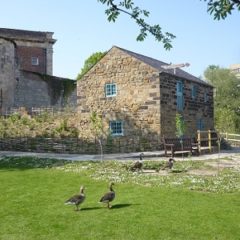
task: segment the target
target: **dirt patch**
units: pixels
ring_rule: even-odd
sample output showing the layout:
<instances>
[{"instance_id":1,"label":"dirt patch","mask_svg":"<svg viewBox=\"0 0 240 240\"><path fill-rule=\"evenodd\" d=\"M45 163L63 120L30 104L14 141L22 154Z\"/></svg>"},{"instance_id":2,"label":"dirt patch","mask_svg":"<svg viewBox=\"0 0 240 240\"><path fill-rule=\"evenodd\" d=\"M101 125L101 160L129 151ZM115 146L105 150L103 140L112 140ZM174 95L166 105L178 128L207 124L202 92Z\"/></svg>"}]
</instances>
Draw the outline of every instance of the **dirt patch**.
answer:
<instances>
[{"instance_id":1,"label":"dirt patch","mask_svg":"<svg viewBox=\"0 0 240 240\"><path fill-rule=\"evenodd\" d=\"M218 168L222 169L227 168L238 168L240 167L240 163L239 160L220 160L218 161L212 162L208 162L204 165L210 166L214 168Z\"/></svg>"},{"instance_id":2,"label":"dirt patch","mask_svg":"<svg viewBox=\"0 0 240 240\"><path fill-rule=\"evenodd\" d=\"M217 175L218 171L216 170L199 169L194 169L196 170L189 170L188 173L190 175L207 176L213 176Z\"/></svg>"}]
</instances>

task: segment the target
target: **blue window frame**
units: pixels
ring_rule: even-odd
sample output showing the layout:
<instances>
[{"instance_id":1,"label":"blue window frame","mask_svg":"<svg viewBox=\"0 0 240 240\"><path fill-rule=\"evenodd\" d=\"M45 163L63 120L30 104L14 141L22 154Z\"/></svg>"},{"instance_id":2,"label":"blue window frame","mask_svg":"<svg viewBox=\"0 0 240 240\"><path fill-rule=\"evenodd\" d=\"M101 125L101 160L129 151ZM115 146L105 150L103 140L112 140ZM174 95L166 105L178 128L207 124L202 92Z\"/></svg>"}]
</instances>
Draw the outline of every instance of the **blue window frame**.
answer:
<instances>
[{"instance_id":1,"label":"blue window frame","mask_svg":"<svg viewBox=\"0 0 240 240\"><path fill-rule=\"evenodd\" d=\"M105 93L106 97L111 97L116 96L117 88L115 83L108 83L110 84L106 84L105 87Z\"/></svg>"},{"instance_id":2,"label":"blue window frame","mask_svg":"<svg viewBox=\"0 0 240 240\"><path fill-rule=\"evenodd\" d=\"M177 110L182 111L183 111L184 105L183 90L183 82L181 81L177 81L177 87L176 85L177 90L177 94L176 92L177 98Z\"/></svg>"},{"instance_id":3,"label":"blue window frame","mask_svg":"<svg viewBox=\"0 0 240 240\"><path fill-rule=\"evenodd\" d=\"M116 121L110 121L110 131L112 136L123 136L123 122L118 120Z\"/></svg>"},{"instance_id":4,"label":"blue window frame","mask_svg":"<svg viewBox=\"0 0 240 240\"><path fill-rule=\"evenodd\" d=\"M201 118L197 120L197 130L204 130L204 125L203 118L202 120Z\"/></svg>"},{"instance_id":5,"label":"blue window frame","mask_svg":"<svg viewBox=\"0 0 240 240\"><path fill-rule=\"evenodd\" d=\"M204 92L204 102L206 103L208 100L208 96L207 92Z\"/></svg>"},{"instance_id":6,"label":"blue window frame","mask_svg":"<svg viewBox=\"0 0 240 240\"><path fill-rule=\"evenodd\" d=\"M191 94L193 100L195 100L197 97L197 91L198 89L196 85L192 85L192 89Z\"/></svg>"}]
</instances>

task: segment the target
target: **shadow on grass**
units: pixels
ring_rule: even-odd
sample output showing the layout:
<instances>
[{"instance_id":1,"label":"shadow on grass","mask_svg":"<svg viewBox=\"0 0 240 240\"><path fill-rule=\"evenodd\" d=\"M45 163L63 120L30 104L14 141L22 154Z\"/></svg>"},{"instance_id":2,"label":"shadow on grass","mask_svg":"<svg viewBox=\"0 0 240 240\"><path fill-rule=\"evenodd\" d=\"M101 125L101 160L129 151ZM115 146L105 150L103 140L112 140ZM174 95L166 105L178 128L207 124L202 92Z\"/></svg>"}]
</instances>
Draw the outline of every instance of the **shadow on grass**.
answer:
<instances>
[{"instance_id":1,"label":"shadow on grass","mask_svg":"<svg viewBox=\"0 0 240 240\"><path fill-rule=\"evenodd\" d=\"M129 207L133 205L137 205L136 204L132 204L127 203L123 204L118 204L112 205L112 209L117 209Z\"/></svg>"},{"instance_id":2,"label":"shadow on grass","mask_svg":"<svg viewBox=\"0 0 240 240\"><path fill-rule=\"evenodd\" d=\"M2 157L0 160L0 170L6 170L10 171L15 170L24 170L40 168L45 168L60 167L73 162L72 161L55 159L34 157L30 156L26 156L28 157Z\"/></svg>"},{"instance_id":3,"label":"shadow on grass","mask_svg":"<svg viewBox=\"0 0 240 240\"><path fill-rule=\"evenodd\" d=\"M135 204L130 204L127 203L123 204L118 204L112 205L111 209L119 209L129 207L133 205L137 205ZM108 208L104 205L103 205L99 207L91 207L81 208L81 211L89 211L94 210L105 209L103 208L107 209Z\"/></svg>"},{"instance_id":4,"label":"shadow on grass","mask_svg":"<svg viewBox=\"0 0 240 240\"><path fill-rule=\"evenodd\" d=\"M84 208L81 208L81 211L88 211L101 209L103 207L88 207Z\"/></svg>"}]
</instances>

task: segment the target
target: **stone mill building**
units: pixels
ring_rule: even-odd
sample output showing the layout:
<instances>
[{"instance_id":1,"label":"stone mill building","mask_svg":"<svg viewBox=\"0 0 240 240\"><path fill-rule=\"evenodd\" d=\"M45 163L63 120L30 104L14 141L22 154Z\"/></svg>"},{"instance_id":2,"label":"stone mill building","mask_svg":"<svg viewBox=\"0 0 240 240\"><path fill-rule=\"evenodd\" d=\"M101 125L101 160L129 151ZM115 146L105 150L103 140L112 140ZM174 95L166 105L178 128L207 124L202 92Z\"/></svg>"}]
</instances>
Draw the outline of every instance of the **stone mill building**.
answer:
<instances>
[{"instance_id":1,"label":"stone mill building","mask_svg":"<svg viewBox=\"0 0 240 240\"><path fill-rule=\"evenodd\" d=\"M136 144L136 151L141 150L140 145L144 144L148 145L149 149L157 149L162 136L172 137L176 137L176 114L180 113L186 126L186 130L185 135L194 137L198 129L203 130L214 129L213 112L213 87L204 81L178 68L172 69L165 68L168 64L155 59L114 46L106 54L100 61L89 70L77 84L77 104L79 113L89 119L93 112L97 113L101 118L103 129L103 139L112 143L116 142L123 144Z\"/></svg>"},{"instance_id":2,"label":"stone mill building","mask_svg":"<svg viewBox=\"0 0 240 240\"><path fill-rule=\"evenodd\" d=\"M30 110L33 107L59 107L69 103L74 104L75 99L74 98L75 81L73 80L60 77L52 76L53 70L53 46L56 41L53 37L53 32L43 32L0 28L0 107L1 113L4 113L7 109L23 107Z\"/></svg>"}]
</instances>

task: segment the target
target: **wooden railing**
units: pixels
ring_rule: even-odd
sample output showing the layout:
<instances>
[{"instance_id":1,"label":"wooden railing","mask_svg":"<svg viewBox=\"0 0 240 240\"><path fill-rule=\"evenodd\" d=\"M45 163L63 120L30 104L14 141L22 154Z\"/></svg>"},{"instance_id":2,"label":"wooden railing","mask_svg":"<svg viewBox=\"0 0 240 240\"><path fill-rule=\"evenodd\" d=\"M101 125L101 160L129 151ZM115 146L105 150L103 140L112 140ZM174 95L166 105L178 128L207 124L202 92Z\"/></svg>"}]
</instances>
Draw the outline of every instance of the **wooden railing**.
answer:
<instances>
[{"instance_id":1,"label":"wooden railing","mask_svg":"<svg viewBox=\"0 0 240 240\"><path fill-rule=\"evenodd\" d=\"M219 136L217 132L215 130L211 130L203 131L198 130L197 133L197 137L198 151L200 155L202 151L207 149L210 153L214 150L212 149L217 146L219 140Z\"/></svg>"},{"instance_id":2,"label":"wooden railing","mask_svg":"<svg viewBox=\"0 0 240 240\"><path fill-rule=\"evenodd\" d=\"M237 145L240 145L240 134L226 133L221 133L221 137L230 142Z\"/></svg>"}]
</instances>

